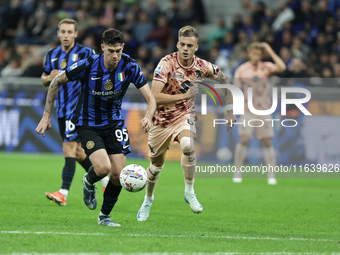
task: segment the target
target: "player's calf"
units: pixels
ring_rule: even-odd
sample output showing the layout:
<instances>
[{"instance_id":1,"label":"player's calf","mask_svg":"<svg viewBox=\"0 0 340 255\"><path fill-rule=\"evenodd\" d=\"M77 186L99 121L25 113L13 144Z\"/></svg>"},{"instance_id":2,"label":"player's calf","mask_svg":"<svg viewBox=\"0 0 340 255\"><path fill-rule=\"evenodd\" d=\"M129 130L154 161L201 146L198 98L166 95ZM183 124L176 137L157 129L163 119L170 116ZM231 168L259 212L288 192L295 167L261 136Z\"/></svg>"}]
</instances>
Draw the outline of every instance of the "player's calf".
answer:
<instances>
[{"instance_id":1,"label":"player's calf","mask_svg":"<svg viewBox=\"0 0 340 255\"><path fill-rule=\"evenodd\" d=\"M185 183L185 192L184 199L190 206L191 210L195 213L199 213L203 211L203 207L198 201L194 192L194 180L196 164L196 156L194 148L194 142L192 138L188 137L182 137L180 141L181 148L182 150L181 165L183 170Z\"/></svg>"}]
</instances>

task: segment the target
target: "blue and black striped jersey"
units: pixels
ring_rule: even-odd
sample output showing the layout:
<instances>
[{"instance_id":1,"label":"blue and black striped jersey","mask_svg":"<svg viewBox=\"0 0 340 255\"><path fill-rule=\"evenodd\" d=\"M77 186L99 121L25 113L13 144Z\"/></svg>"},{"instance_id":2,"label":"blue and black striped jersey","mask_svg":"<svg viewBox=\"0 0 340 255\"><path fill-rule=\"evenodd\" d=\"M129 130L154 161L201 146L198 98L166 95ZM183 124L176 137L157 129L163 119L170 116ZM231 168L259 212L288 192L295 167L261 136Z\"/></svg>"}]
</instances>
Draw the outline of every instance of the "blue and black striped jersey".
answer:
<instances>
[{"instance_id":1,"label":"blue and black striped jersey","mask_svg":"<svg viewBox=\"0 0 340 255\"><path fill-rule=\"evenodd\" d=\"M74 47L67 53L63 51L61 45L54 49L50 49L46 57L44 72L49 75L53 70L63 71L68 67L80 60L85 59L95 53L90 47L86 47L80 44L76 43ZM69 118L74 110L80 91L81 86L79 81L74 81L60 86L56 99L56 103L57 107L56 111L58 119L64 117Z\"/></svg>"},{"instance_id":2,"label":"blue and black striped jersey","mask_svg":"<svg viewBox=\"0 0 340 255\"><path fill-rule=\"evenodd\" d=\"M70 81L81 79L82 87L81 94L75 112L71 121L79 126L104 126L112 123L117 120L123 120L121 109L122 100L131 82L139 89L148 83L140 67L134 59L123 53L122 57L117 66L113 71L107 70L104 65L104 55L93 55L85 60L82 60L67 68L66 75Z\"/></svg>"}]
</instances>

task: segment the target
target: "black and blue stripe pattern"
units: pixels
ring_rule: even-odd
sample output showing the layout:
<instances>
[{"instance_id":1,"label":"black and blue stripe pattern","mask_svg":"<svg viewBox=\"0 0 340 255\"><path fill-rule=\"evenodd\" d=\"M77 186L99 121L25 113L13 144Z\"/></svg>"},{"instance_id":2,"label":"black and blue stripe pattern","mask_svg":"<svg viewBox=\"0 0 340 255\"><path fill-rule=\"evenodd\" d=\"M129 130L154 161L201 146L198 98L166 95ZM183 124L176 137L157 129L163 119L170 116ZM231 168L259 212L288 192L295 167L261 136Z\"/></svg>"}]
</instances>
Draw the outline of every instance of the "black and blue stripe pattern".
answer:
<instances>
[{"instance_id":1,"label":"black and blue stripe pattern","mask_svg":"<svg viewBox=\"0 0 340 255\"><path fill-rule=\"evenodd\" d=\"M148 83L141 69L134 59L124 53L116 68L112 71L106 70L104 63L104 55L93 55L85 60L81 60L76 64L67 68L66 75L70 81L72 81L80 79L82 84L81 94L72 120L78 126L105 126L117 120L123 120L121 109L122 100L131 82L139 89Z\"/></svg>"},{"instance_id":2,"label":"black and blue stripe pattern","mask_svg":"<svg viewBox=\"0 0 340 255\"><path fill-rule=\"evenodd\" d=\"M63 71L68 67L72 65L78 61L86 58L94 54L94 51L90 47L86 47L80 44L76 43L74 47L67 53L63 51L61 45L54 49L50 49L46 57L44 72L49 75L53 70ZM56 111L58 119L59 118L67 117L71 116L76 104L80 90L80 81L73 81L66 84L60 86L56 99L56 103L57 107Z\"/></svg>"}]
</instances>

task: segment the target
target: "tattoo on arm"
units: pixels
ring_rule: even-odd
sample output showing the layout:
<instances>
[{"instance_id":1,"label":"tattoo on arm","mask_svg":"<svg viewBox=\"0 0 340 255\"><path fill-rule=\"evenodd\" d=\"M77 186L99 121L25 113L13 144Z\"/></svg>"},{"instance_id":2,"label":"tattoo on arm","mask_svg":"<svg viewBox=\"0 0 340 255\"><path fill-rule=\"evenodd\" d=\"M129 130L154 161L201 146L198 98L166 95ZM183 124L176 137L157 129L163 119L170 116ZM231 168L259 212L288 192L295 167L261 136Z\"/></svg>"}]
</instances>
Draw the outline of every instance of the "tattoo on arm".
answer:
<instances>
[{"instance_id":1,"label":"tattoo on arm","mask_svg":"<svg viewBox=\"0 0 340 255\"><path fill-rule=\"evenodd\" d=\"M217 77L217 81L218 81L222 84L230 84L230 82L227 76L221 71L220 71ZM226 89L222 89L225 95L226 103L227 104L231 104L233 103L233 99L232 94L230 91L231 90Z\"/></svg>"},{"instance_id":2,"label":"tattoo on arm","mask_svg":"<svg viewBox=\"0 0 340 255\"><path fill-rule=\"evenodd\" d=\"M53 103L59 90L60 85L67 83L69 81L65 73L66 72L62 72L53 79L50 84L47 96L45 107L45 112L51 114Z\"/></svg>"}]
</instances>

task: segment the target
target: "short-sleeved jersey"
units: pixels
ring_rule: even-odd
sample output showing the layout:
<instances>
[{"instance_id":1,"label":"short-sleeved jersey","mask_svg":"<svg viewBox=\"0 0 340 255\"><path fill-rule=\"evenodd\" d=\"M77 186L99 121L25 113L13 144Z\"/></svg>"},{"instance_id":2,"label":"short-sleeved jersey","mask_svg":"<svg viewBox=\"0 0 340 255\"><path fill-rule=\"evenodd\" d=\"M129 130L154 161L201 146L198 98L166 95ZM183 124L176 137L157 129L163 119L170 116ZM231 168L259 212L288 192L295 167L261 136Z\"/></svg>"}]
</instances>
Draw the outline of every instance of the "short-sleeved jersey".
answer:
<instances>
[{"instance_id":1,"label":"short-sleeved jersey","mask_svg":"<svg viewBox=\"0 0 340 255\"><path fill-rule=\"evenodd\" d=\"M271 105L270 88L268 77L274 72L276 68L275 64L268 62L263 62L261 60L255 68L250 62L247 62L238 67L235 73L234 78L234 84L243 90L244 98L245 112L249 112L248 103L248 87L252 87L253 97L253 105L255 109L260 110L266 110L270 109Z\"/></svg>"},{"instance_id":2,"label":"short-sleeved jersey","mask_svg":"<svg viewBox=\"0 0 340 255\"><path fill-rule=\"evenodd\" d=\"M112 71L107 70L104 64L104 55L94 55L84 60L82 60L67 68L66 73L67 78L72 81L80 79L82 84L81 91L75 112L73 114L72 122L79 126L92 126L92 127L109 125L110 124L117 120L123 120L121 109L122 100L128 88L130 83L132 83L139 89L145 85L147 81L141 69L135 60L123 53L121 59L116 68Z\"/></svg>"},{"instance_id":3,"label":"short-sleeved jersey","mask_svg":"<svg viewBox=\"0 0 340 255\"><path fill-rule=\"evenodd\" d=\"M68 67L80 60L90 56L95 53L90 47L86 47L80 44L76 43L74 47L67 53L63 51L61 45L54 49L50 49L46 57L44 71L46 74L50 74L54 70L64 71ZM80 81L73 81L68 84L61 85L58 92L56 99L56 111L58 119L64 117L69 118L71 115L76 104L80 90Z\"/></svg>"},{"instance_id":4,"label":"short-sleeved jersey","mask_svg":"<svg viewBox=\"0 0 340 255\"><path fill-rule=\"evenodd\" d=\"M220 71L218 67L206 61L195 56L192 65L188 67L185 67L181 65L178 59L178 51L162 58L154 72L154 80L159 81L165 84L162 93L173 95L186 93L190 86L190 79L217 78ZM157 105L156 111L153 118L153 124L162 127L167 127L169 124L184 118L186 115L191 114L191 117L197 120L197 115L194 106L194 98L191 100L184 100L173 103L162 105Z\"/></svg>"}]
</instances>

